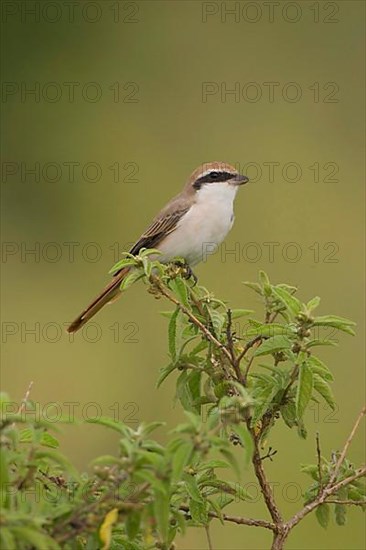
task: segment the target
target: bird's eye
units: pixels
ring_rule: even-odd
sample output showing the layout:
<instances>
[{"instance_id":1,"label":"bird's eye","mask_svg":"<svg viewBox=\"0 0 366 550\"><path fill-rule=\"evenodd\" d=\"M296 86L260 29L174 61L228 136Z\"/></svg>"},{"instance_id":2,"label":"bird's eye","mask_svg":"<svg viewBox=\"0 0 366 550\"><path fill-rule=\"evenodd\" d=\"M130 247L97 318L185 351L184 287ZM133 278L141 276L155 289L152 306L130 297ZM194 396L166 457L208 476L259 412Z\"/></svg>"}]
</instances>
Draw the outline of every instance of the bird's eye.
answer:
<instances>
[{"instance_id":1,"label":"bird's eye","mask_svg":"<svg viewBox=\"0 0 366 550\"><path fill-rule=\"evenodd\" d=\"M210 172L210 177L213 179L217 179L219 177L219 173L215 171L211 171L213 172Z\"/></svg>"}]
</instances>

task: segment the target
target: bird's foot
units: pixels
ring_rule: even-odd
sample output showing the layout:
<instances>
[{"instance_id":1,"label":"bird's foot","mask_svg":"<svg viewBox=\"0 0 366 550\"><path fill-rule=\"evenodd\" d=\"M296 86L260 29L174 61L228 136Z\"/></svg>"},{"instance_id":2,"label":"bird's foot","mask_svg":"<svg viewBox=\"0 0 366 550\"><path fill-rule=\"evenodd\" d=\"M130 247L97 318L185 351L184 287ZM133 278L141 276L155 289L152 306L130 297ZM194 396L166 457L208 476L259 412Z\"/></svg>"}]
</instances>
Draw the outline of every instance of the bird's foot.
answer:
<instances>
[{"instance_id":1,"label":"bird's foot","mask_svg":"<svg viewBox=\"0 0 366 550\"><path fill-rule=\"evenodd\" d=\"M191 268L187 263L177 260L179 261L174 262L174 263L180 270L181 274L184 279L188 279L192 278L194 283L193 286L196 286L198 279L197 277Z\"/></svg>"}]
</instances>

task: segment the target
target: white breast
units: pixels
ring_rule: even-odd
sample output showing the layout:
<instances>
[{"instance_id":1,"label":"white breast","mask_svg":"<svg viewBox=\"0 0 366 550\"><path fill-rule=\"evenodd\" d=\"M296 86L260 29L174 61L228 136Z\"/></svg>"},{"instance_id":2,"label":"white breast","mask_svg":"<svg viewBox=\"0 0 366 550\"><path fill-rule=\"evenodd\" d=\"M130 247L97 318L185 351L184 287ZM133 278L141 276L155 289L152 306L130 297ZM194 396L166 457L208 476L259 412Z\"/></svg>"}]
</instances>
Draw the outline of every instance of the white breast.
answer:
<instances>
[{"instance_id":1,"label":"white breast","mask_svg":"<svg viewBox=\"0 0 366 550\"><path fill-rule=\"evenodd\" d=\"M158 259L164 263L176 256L181 256L191 265L195 265L210 253L216 252L218 246L225 238L232 226L234 221L233 202L238 188L232 184L220 182L221 183L211 183L204 186L196 193L196 201L190 209L182 218L175 229L164 241L159 247L163 255Z\"/></svg>"}]
</instances>

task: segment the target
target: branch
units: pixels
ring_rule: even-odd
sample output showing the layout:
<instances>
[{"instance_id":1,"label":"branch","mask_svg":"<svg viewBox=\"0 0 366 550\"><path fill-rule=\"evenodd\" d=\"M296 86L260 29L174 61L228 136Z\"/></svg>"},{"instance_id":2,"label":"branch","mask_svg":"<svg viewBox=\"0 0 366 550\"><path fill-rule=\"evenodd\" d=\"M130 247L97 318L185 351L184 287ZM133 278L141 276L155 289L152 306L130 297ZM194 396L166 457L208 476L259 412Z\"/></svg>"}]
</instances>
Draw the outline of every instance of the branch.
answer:
<instances>
[{"instance_id":1,"label":"branch","mask_svg":"<svg viewBox=\"0 0 366 550\"><path fill-rule=\"evenodd\" d=\"M257 343L258 343L262 340L262 336L260 335L258 335L246 344L242 351L236 359L236 362L239 364L249 350L250 349Z\"/></svg>"},{"instance_id":2,"label":"branch","mask_svg":"<svg viewBox=\"0 0 366 550\"><path fill-rule=\"evenodd\" d=\"M319 493L320 495L323 489L322 472L321 458L320 441L319 436L319 432L317 432L316 435L316 440L317 460L318 471L319 483Z\"/></svg>"},{"instance_id":3,"label":"branch","mask_svg":"<svg viewBox=\"0 0 366 550\"><path fill-rule=\"evenodd\" d=\"M347 439L336 465L327 485L322 488L316 499L309 503L300 511L293 516L286 524L286 529L287 533L296 525L308 514L317 507L326 502L330 502L326 499L343 487L351 483L357 479L366 475L366 466L359 468L355 473L340 481L334 484L349 447L353 439L360 424L361 420L366 413L366 406L364 406L357 418L349 436ZM318 461L319 459L320 449L318 452Z\"/></svg>"},{"instance_id":4,"label":"branch","mask_svg":"<svg viewBox=\"0 0 366 550\"><path fill-rule=\"evenodd\" d=\"M335 500L326 500L325 503L333 504L348 505L354 505L363 507L366 506L366 500L357 501L351 500L339 500L333 499Z\"/></svg>"},{"instance_id":5,"label":"branch","mask_svg":"<svg viewBox=\"0 0 366 550\"><path fill-rule=\"evenodd\" d=\"M329 481L329 485L333 484L337 477L340 469L344 461L346 454L351 443L354 437L356 432L363 417L366 413L366 404L359 414L349 436L346 442L338 460L335 466L332 474Z\"/></svg>"},{"instance_id":6,"label":"branch","mask_svg":"<svg viewBox=\"0 0 366 550\"><path fill-rule=\"evenodd\" d=\"M293 516L286 524L287 529L289 531L300 522L303 518L320 505L328 501L326 500L328 496L330 496L335 493L340 489L366 474L366 466L361 467L354 474L344 479L331 487L327 486L323 491L316 499L309 503L300 511Z\"/></svg>"},{"instance_id":7,"label":"branch","mask_svg":"<svg viewBox=\"0 0 366 550\"><path fill-rule=\"evenodd\" d=\"M243 525L259 527L265 528L274 531L276 528L275 524L264 520L259 519L255 519L228 515L223 513L221 517L214 512L209 511L208 516L215 519L222 519L225 521L234 523L239 525ZM180 505L179 509L184 512L191 518L189 507L185 505Z\"/></svg>"},{"instance_id":8,"label":"branch","mask_svg":"<svg viewBox=\"0 0 366 550\"><path fill-rule=\"evenodd\" d=\"M254 444L254 451L252 461L254 468L255 474L257 478L268 510L270 514L272 519L276 526L276 530L278 525L283 523L283 519L275 501L271 488L267 480L263 467L258 445L258 439L255 434L253 430L249 425L249 420L247 423L248 429L252 435L253 440Z\"/></svg>"},{"instance_id":9,"label":"branch","mask_svg":"<svg viewBox=\"0 0 366 550\"><path fill-rule=\"evenodd\" d=\"M231 363L231 354L227 349L206 327L194 314L165 289L160 280L156 275L150 275L150 281L157 287L161 294L178 307L199 329L214 345L224 353Z\"/></svg>"},{"instance_id":10,"label":"branch","mask_svg":"<svg viewBox=\"0 0 366 550\"><path fill-rule=\"evenodd\" d=\"M245 386L245 379L241 371L240 366L240 361L237 361L235 354L234 343L232 331L232 313L231 309L227 309L227 325L226 330L227 344L227 348L230 354L231 358L230 362L235 372L236 377L239 383Z\"/></svg>"}]
</instances>

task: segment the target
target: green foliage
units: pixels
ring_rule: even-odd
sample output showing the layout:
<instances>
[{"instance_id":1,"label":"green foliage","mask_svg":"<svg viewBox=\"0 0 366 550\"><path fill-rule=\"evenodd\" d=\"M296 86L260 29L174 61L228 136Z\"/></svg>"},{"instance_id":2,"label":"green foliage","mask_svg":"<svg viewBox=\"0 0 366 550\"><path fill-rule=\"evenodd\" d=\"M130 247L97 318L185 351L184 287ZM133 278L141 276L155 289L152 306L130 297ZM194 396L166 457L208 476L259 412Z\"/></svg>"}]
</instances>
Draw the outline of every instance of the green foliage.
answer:
<instances>
[{"instance_id":1,"label":"green foliage","mask_svg":"<svg viewBox=\"0 0 366 550\"><path fill-rule=\"evenodd\" d=\"M163 313L168 319L168 345L170 361L160 372L158 386L169 376L176 375L176 397L185 411L185 421L168 434L165 446L151 438L151 433L163 424L156 422L133 429L109 418L96 418L93 423L115 431L120 438L116 454L98 457L92 462L90 474L80 474L59 450L59 444L54 432L55 424L37 420L37 416L23 413L35 405L26 401L17 413L9 412L10 398L2 394L0 477L2 519L1 548L88 550L99 548L137 550L156 548L169 550L178 533L184 533L188 526L208 526L213 517L224 522L223 510L235 500L245 502L252 499L240 483L250 462L257 460L261 442L272 437L271 430L277 420L296 430L300 437L306 437L304 418L310 402L322 399L331 409L336 405L330 385L333 379L332 370L313 353L323 342L319 337L319 327L330 327L352 335L354 323L333 315L313 316L321 300L316 297L304 304L295 295L296 289L288 285L271 283L265 273L261 272L259 283L244 283L261 297L264 307L264 321L253 317L253 311L240 308L231 310L202 286L193 284L183 264L164 266L149 257L157 252L144 250L137 258L128 255L114 266L112 273L124 268L130 270L123 284L123 290L141 278L155 297L168 299L174 306L173 312ZM322 487L331 479L335 458L328 462L322 458L321 464L303 466L303 471L312 477L313 482L305 496L307 503L314 501ZM334 505L325 503L316 508L316 515L323 528L328 525L331 507L339 526L345 523L345 506L340 503ZM364 485L357 479L332 496L338 500L365 501ZM356 469L345 459L340 467L336 481L346 479Z\"/></svg>"}]
</instances>

